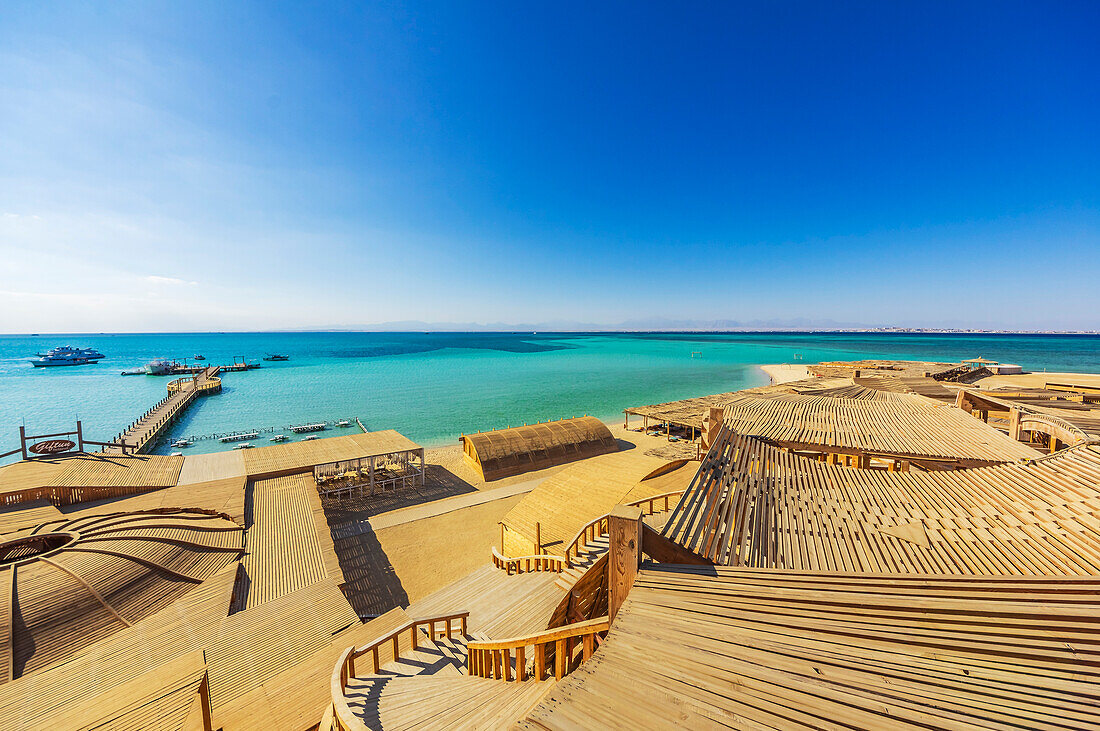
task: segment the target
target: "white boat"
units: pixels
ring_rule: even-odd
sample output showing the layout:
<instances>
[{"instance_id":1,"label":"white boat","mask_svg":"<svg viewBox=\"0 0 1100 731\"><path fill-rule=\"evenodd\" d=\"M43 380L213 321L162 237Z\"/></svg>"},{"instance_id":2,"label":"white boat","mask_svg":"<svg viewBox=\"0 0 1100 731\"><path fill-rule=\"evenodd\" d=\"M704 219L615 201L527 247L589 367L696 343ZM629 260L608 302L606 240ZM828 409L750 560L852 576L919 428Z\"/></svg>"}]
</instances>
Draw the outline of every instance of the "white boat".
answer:
<instances>
[{"instance_id":1,"label":"white boat","mask_svg":"<svg viewBox=\"0 0 1100 731\"><path fill-rule=\"evenodd\" d=\"M170 453L170 456L183 456L182 452L176 451Z\"/></svg>"},{"instance_id":2,"label":"white boat","mask_svg":"<svg viewBox=\"0 0 1100 731\"><path fill-rule=\"evenodd\" d=\"M315 435L310 435L312 436L308 436L302 441L310 441L318 439L319 438Z\"/></svg>"},{"instance_id":3,"label":"white boat","mask_svg":"<svg viewBox=\"0 0 1100 731\"><path fill-rule=\"evenodd\" d=\"M287 436L283 434L279 434L271 437L268 441L277 442L287 441Z\"/></svg>"},{"instance_id":4,"label":"white boat","mask_svg":"<svg viewBox=\"0 0 1100 731\"><path fill-rule=\"evenodd\" d=\"M335 423L335 426L343 428L350 427L350 420L340 420Z\"/></svg>"},{"instance_id":5,"label":"white boat","mask_svg":"<svg viewBox=\"0 0 1100 731\"><path fill-rule=\"evenodd\" d=\"M238 433L226 435L220 438L221 443L238 442L256 438L259 434L256 432L246 432L244 433Z\"/></svg>"},{"instance_id":6,"label":"white boat","mask_svg":"<svg viewBox=\"0 0 1100 731\"><path fill-rule=\"evenodd\" d=\"M146 374L151 375L166 375L171 373L174 365L166 359L160 358L149 362L144 367Z\"/></svg>"},{"instance_id":7,"label":"white boat","mask_svg":"<svg viewBox=\"0 0 1100 731\"><path fill-rule=\"evenodd\" d=\"M234 449L238 450L243 449L249 449L253 448L253 444L245 442L247 443L240 444L235 446Z\"/></svg>"},{"instance_id":8,"label":"white boat","mask_svg":"<svg viewBox=\"0 0 1100 731\"><path fill-rule=\"evenodd\" d=\"M104 354L94 348L77 348L70 346L58 346L44 353L35 353L39 358L78 358L90 361L96 361L105 358Z\"/></svg>"},{"instance_id":9,"label":"white boat","mask_svg":"<svg viewBox=\"0 0 1100 731\"><path fill-rule=\"evenodd\" d=\"M171 445L174 448L190 447L193 443L188 439L182 438L174 441Z\"/></svg>"}]
</instances>

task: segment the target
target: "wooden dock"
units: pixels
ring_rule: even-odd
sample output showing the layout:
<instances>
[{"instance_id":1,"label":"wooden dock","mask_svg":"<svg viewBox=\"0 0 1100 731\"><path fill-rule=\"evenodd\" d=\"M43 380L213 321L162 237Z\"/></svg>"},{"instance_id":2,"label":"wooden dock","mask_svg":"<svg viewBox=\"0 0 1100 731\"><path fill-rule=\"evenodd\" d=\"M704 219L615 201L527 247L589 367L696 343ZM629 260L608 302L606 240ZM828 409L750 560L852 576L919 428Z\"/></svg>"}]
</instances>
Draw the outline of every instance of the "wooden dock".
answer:
<instances>
[{"instance_id":1,"label":"wooden dock","mask_svg":"<svg viewBox=\"0 0 1100 731\"><path fill-rule=\"evenodd\" d=\"M208 366L190 377L180 378L169 382L167 387L168 395L131 424L113 440L114 447L108 447L106 451L117 451L139 453L146 451L157 439L167 426L177 419L199 396L221 392L221 380L217 376L225 368L221 366Z\"/></svg>"}]
</instances>

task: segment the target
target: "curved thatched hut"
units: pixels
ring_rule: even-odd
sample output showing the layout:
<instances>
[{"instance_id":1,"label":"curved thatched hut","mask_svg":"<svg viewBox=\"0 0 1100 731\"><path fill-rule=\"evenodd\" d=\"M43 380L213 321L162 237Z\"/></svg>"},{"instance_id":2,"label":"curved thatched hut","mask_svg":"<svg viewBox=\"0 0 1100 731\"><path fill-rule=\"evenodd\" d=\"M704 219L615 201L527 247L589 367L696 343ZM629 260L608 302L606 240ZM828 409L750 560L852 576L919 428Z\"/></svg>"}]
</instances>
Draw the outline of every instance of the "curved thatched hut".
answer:
<instances>
[{"instance_id":1,"label":"curved thatched hut","mask_svg":"<svg viewBox=\"0 0 1100 731\"><path fill-rule=\"evenodd\" d=\"M489 481L608 453L618 451L618 445L607 426L594 417L587 416L461 436L466 461L482 474L484 480Z\"/></svg>"}]
</instances>

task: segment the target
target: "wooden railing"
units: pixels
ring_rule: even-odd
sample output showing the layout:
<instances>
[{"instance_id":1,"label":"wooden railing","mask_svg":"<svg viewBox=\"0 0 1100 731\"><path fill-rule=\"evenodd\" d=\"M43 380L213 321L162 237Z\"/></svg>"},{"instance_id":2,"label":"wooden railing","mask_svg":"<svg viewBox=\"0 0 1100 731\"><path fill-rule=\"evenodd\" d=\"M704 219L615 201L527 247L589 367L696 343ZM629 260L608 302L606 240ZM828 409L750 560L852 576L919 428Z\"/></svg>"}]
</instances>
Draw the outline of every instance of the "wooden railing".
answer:
<instances>
[{"instance_id":1,"label":"wooden railing","mask_svg":"<svg viewBox=\"0 0 1100 731\"><path fill-rule=\"evenodd\" d=\"M581 550L590 542L607 533L607 523L608 515L603 515L582 527L567 546L565 553L565 559L567 567L572 567L572 557L579 557ZM671 499L682 495L685 490L677 490L641 499L628 504L633 507L641 507L643 515L649 515L669 510ZM663 503L663 507L658 511L657 506Z\"/></svg>"},{"instance_id":2,"label":"wooden railing","mask_svg":"<svg viewBox=\"0 0 1100 731\"><path fill-rule=\"evenodd\" d=\"M496 641L472 641L467 644L468 656L467 662L469 675L487 678L522 681L527 680L526 647L531 646L534 652L534 674L537 680L544 680L552 671L555 678L559 680L589 658L595 650L597 639L603 637L611 626L608 616L581 622L526 636ZM513 650L515 659L515 673L512 672Z\"/></svg>"},{"instance_id":3,"label":"wooden railing","mask_svg":"<svg viewBox=\"0 0 1100 731\"><path fill-rule=\"evenodd\" d=\"M459 621L460 634L465 635L467 631L468 610L438 617L413 620L372 643L359 648L350 647L341 655L334 668L330 682L334 721L341 731L350 731L363 728L363 722L355 717L347 703L345 693L349 680L355 676L355 660L370 653L372 657L372 673L379 673L381 665L380 649L387 644L391 645L390 653L393 661L400 659L399 639L407 631L410 635L411 649L416 650L418 646L420 629L425 626L429 626L429 637L434 640L437 636L436 625L441 624L444 628L437 634L452 637L454 630L453 621Z\"/></svg>"},{"instance_id":4,"label":"wooden railing","mask_svg":"<svg viewBox=\"0 0 1100 731\"><path fill-rule=\"evenodd\" d=\"M559 573L563 571L566 565L566 559L560 556L543 554L513 557L502 556L494 546L492 552L493 564L498 568L504 569L510 576L514 570L517 574L535 571L549 571Z\"/></svg>"},{"instance_id":5,"label":"wooden railing","mask_svg":"<svg viewBox=\"0 0 1100 731\"><path fill-rule=\"evenodd\" d=\"M628 503L629 506L634 506L641 507L643 511L643 515L651 515L657 512L667 512L670 508L670 499L684 495L684 489L661 494ZM663 501L663 508L657 510L654 506Z\"/></svg>"}]
</instances>

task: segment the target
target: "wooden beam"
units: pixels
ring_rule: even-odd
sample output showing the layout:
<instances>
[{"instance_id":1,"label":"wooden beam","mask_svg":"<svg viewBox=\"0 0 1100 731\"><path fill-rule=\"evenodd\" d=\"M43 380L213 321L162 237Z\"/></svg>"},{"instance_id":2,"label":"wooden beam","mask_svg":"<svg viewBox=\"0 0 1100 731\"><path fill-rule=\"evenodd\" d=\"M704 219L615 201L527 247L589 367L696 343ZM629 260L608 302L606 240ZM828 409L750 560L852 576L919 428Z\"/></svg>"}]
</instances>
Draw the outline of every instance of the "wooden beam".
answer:
<instances>
[{"instance_id":1,"label":"wooden beam","mask_svg":"<svg viewBox=\"0 0 1100 731\"><path fill-rule=\"evenodd\" d=\"M609 542L608 584L609 590L609 618L613 621L633 585L640 563L642 552L642 512L640 507L617 505L608 516Z\"/></svg>"},{"instance_id":2,"label":"wooden beam","mask_svg":"<svg viewBox=\"0 0 1100 731\"><path fill-rule=\"evenodd\" d=\"M661 535L643 522L642 527L642 552L652 559L661 563L697 565L714 565L711 561L699 555Z\"/></svg>"}]
</instances>

